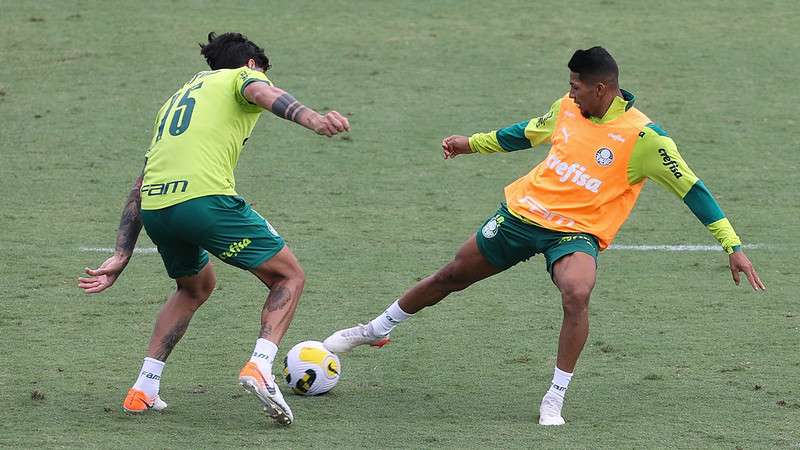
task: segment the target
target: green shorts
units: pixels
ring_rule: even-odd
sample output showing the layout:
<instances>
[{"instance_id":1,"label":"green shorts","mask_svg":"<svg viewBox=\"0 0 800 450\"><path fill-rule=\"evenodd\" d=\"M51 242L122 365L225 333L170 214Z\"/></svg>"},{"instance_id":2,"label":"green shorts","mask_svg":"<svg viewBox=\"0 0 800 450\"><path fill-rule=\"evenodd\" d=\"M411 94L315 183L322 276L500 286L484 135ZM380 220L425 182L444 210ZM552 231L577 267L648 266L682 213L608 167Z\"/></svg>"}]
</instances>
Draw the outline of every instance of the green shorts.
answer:
<instances>
[{"instance_id":1,"label":"green shorts","mask_svg":"<svg viewBox=\"0 0 800 450\"><path fill-rule=\"evenodd\" d=\"M237 196L212 195L192 199L160 210L142 210L141 215L144 227L148 235L157 246L169 276L175 278L195 275L208 263L208 251L229 264L244 269L254 268L278 253L286 244L271 225L242 198Z\"/></svg>"},{"instance_id":2,"label":"green shorts","mask_svg":"<svg viewBox=\"0 0 800 450\"><path fill-rule=\"evenodd\" d=\"M597 260L598 254L598 243L596 238L589 234L554 231L524 222L512 214L503 202L495 215L486 221L476 235L478 247L485 258L493 265L499 269L504 270L539 253L544 254L546 261L546 270L552 274L552 266L560 258L576 252L580 252L588 254Z\"/></svg>"}]
</instances>

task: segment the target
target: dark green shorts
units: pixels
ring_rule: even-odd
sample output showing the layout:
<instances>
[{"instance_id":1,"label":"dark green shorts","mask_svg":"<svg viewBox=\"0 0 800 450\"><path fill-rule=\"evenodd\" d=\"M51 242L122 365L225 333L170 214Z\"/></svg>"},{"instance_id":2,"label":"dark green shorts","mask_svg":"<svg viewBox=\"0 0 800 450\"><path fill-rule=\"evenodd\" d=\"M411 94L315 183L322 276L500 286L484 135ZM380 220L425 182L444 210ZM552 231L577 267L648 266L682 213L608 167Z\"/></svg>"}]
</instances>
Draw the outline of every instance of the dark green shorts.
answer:
<instances>
[{"instance_id":1,"label":"dark green shorts","mask_svg":"<svg viewBox=\"0 0 800 450\"><path fill-rule=\"evenodd\" d=\"M273 256L283 248L285 243L272 226L241 197L235 196L214 195L192 199L160 210L142 210L141 215L145 230L157 247L170 278L178 278L196 274L208 263L208 252L212 253L224 262L243 269L250 269L256 267Z\"/></svg>"},{"instance_id":2,"label":"dark green shorts","mask_svg":"<svg viewBox=\"0 0 800 450\"><path fill-rule=\"evenodd\" d=\"M497 212L485 222L476 235L477 244L481 252L491 264L500 269L504 270L539 253L544 254L546 261L546 270L552 274L552 265L559 259L572 253L579 252L589 254L597 260L598 254L598 242L594 236L584 233L574 233L555 231L524 222L509 212L505 204L501 204Z\"/></svg>"}]
</instances>

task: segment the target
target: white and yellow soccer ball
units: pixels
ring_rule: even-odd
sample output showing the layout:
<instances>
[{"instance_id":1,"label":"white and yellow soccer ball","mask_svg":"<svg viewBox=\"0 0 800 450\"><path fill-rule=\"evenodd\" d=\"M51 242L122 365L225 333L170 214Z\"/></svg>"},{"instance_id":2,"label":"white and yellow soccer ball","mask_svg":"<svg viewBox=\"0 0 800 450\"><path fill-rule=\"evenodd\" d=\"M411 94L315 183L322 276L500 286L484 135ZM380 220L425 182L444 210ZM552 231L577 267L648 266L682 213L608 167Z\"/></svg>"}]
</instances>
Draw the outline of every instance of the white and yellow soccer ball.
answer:
<instances>
[{"instance_id":1,"label":"white and yellow soccer ball","mask_svg":"<svg viewBox=\"0 0 800 450\"><path fill-rule=\"evenodd\" d=\"M341 364L339 358L325 348L321 342L315 341L304 341L294 346L288 353L284 360L284 378L294 394L309 396L324 394L332 389L338 382L341 371Z\"/></svg>"}]
</instances>

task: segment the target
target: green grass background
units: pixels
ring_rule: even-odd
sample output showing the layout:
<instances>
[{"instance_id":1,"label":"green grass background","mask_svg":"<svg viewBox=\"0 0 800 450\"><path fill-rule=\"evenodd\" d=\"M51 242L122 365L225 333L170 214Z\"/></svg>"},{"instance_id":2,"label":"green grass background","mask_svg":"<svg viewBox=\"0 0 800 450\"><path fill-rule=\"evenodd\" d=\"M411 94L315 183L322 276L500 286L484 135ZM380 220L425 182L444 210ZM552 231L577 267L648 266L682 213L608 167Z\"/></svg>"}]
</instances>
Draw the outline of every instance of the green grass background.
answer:
<instances>
[{"instance_id":1,"label":"green grass background","mask_svg":"<svg viewBox=\"0 0 800 450\"><path fill-rule=\"evenodd\" d=\"M800 140L797 133L800 7L795 1L560 2L556 1L433 2L303 1L241 2L183 1L148 2L0 0L0 244L0 447L50 447L487 448L798 448L800 444L800 382L798 285ZM393 344L380 351L360 350L344 358L341 383L329 396L290 399L298 421L288 430L271 425L237 385L236 376L257 335L265 290L251 275L217 263L219 285L171 357L161 386L169 411L137 418L121 414L120 404L141 363L156 311L173 288L157 255L137 255L115 287L100 296L86 297L74 283L84 265L98 265L106 256L79 251L80 246L112 247L122 201L141 166L155 111L180 84L205 66L196 46L209 31L240 30L266 47L273 62L272 80L312 107L347 113L354 131L328 141L265 113L250 140L237 169L238 191L275 225L298 256L308 275L307 290L280 352L303 339L322 339L335 329L371 318L415 281L440 267L499 204L504 186L539 162L547 150L442 161L438 142L443 136L489 130L540 114L568 89L566 62L575 49L600 44L610 49L620 63L622 86L638 95L637 106L668 130L686 159L713 191L744 241L764 246L748 252L770 290L758 295L731 283L724 253L604 252L591 310L592 331L568 394L564 428L537 427L538 402L552 376L561 304L539 258L456 294L396 330ZM651 183L616 241L625 244L715 244L713 239L680 201ZM153 246L144 235L139 246Z\"/></svg>"}]
</instances>

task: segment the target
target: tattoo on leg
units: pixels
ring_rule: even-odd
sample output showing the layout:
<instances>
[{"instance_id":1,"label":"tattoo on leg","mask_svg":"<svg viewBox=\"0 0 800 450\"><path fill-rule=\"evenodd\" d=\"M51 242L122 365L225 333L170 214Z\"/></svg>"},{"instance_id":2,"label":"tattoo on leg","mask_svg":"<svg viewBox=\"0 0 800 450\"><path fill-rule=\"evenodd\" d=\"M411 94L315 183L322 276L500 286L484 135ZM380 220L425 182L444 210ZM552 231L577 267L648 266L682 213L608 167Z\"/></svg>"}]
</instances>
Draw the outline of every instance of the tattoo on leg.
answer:
<instances>
[{"instance_id":1,"label":"tattoo on leg","mask_svg":"<svg viewBox=\"0 0 800 450\"><path fill-rule=\"evenodd\" d=\"M184 334L189 325L190 318L188 318L180 321L161 339L161 347L154 358L164 362L174 348L174 347Z\"/></svg>"},{"instance_id":2,"label":"tattoo on leg","mask_svg":"<svg viewBox=\"0 0 800 450\"><path fill-rule=\"evenodd\" d=\"M266 323L262 325L260 332L260 337L263 338L267 338L271 336L272 330L272 325Z\"/></svg>"},{"instance_id":3,"label":"tattoo on leg","mask_svg":"<svg viewBox=\"0 0 800 450\"><path fill-rule=\"evenodd\" d=\"M271 290L267 298L267 311L270 312L282 309L286 306L291 298L290 293L288 289L282 286L277 286Z\"/></svg>"}]
</instances>

